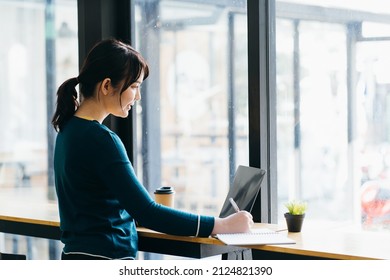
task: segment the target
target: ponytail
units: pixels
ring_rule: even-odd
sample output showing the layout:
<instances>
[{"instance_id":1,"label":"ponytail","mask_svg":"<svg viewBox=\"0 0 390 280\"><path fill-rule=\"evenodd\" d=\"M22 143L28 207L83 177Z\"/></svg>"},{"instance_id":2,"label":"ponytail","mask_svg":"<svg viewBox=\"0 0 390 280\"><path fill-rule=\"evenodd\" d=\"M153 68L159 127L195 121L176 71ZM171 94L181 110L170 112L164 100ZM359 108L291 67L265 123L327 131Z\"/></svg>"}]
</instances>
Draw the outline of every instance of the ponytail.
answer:
<instances>
[{"instance_id":1,"label":"ponytail","mask_svg":"<svg viewBox=\"0 0 390 280\"><path fill-rule=\"evenodd\" d=\"M76 110L79 105L77 98L78 94L75 88L79 82L77 77L66 80L58 89L57 94L57 103L56 110L53 116L52 120L52 124L57 132L61 130L65 124L74 114Z\"/></svg>"}]
</instances>

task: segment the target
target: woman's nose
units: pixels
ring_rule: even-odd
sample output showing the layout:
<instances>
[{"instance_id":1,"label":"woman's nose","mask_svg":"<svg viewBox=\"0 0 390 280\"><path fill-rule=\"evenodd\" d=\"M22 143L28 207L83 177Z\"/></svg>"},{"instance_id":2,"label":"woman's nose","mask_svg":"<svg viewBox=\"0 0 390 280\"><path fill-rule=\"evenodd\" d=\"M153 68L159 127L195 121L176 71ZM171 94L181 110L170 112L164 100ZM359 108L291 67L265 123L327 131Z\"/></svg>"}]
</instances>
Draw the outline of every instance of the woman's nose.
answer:
<instances>
[{"instance_id":1,"label":"woman's nose","mask_svg":"<svg viewBox=\"0 0 390 280\"><path fill-rule=\"evenodd\" d=\"M137 90L137 92L135 96L135 100L137 101L141 100L141 94L140 90Z\"/></svg>"}]
</instances>

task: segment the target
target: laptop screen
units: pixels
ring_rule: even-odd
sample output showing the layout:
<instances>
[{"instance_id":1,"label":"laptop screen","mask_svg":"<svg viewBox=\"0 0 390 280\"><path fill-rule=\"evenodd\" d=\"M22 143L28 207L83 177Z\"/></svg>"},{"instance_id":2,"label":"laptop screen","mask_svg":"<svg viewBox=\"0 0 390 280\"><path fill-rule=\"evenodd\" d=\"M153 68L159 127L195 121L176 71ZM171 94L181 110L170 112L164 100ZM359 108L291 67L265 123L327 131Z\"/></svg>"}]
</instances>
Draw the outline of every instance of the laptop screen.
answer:
<instances>
[{"instance_id":1,"label":"laptop screen","mask_svg":"<svg viewBox=\"0 0 390 280\"><path fill-rule=\"evenodd\" d=\"M245 210L251 212L257 196L260 190L261 184L266 171L262 169L252 167L242 166L240 165L237 169L236 173L234 178L233 185L230 189L227 195L219 216L222 218L234 213L236 212L233 207L229 201L229 198L233 198L236 203L241 210Z\"/></svg>"}]
</instances>

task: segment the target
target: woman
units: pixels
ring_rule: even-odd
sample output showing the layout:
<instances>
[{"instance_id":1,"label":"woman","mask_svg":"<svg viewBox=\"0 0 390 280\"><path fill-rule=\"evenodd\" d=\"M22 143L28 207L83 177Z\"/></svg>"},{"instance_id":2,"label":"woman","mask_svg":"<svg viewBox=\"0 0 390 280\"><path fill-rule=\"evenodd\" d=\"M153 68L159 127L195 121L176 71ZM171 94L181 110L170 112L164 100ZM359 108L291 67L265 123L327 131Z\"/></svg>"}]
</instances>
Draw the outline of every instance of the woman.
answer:
<instances>
[{"instance_id":1,"label":"woman","mask_svg":"<svg viewBox=\"0 0 390 280\"><path fill-rule=\"evenodd\" d=\"M55 180L61 224L61 240L64 244L61 259L135 259L137 252L137 234L135 223L137 221L144 226L157 231L175 235L208 237L210 234L248 231L253 223L252 217L248 212L242 211L225 218L197 215L163 206L155 202L137 178L120 138L101 122L109 115L125 118L136 101L141 100L140 85L148 77L149 71L148 65L142 56L130 46L117 40L103 40L91 50L86 59L78 77L67 80L59 88L57 94L57 105L52 124L58 133L56 141L54 160ZM75 88L78 83L83 100L78 104L78 94Z\"/></svg>"}]
</instances>

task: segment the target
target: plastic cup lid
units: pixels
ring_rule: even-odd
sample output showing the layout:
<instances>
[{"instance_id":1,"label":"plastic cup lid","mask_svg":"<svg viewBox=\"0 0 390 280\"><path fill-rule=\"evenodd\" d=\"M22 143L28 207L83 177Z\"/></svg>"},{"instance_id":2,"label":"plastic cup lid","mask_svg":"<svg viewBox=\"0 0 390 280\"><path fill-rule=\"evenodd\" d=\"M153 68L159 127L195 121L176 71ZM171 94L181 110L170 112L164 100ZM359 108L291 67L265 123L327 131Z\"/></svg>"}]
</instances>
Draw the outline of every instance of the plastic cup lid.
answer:
<instances>
[{"instance_id":1,"label":"plastic cup lid","mask_svg":"<svg viewBox=\"0 0 390 280\"><path fill-rule=\"evenodd\" d=\"M173 187L167 186L162 186L164 187L160 187L155 190L155 193L158 194L170 194L174 193L174 191Z\"/></svg>"}]
</instances>

